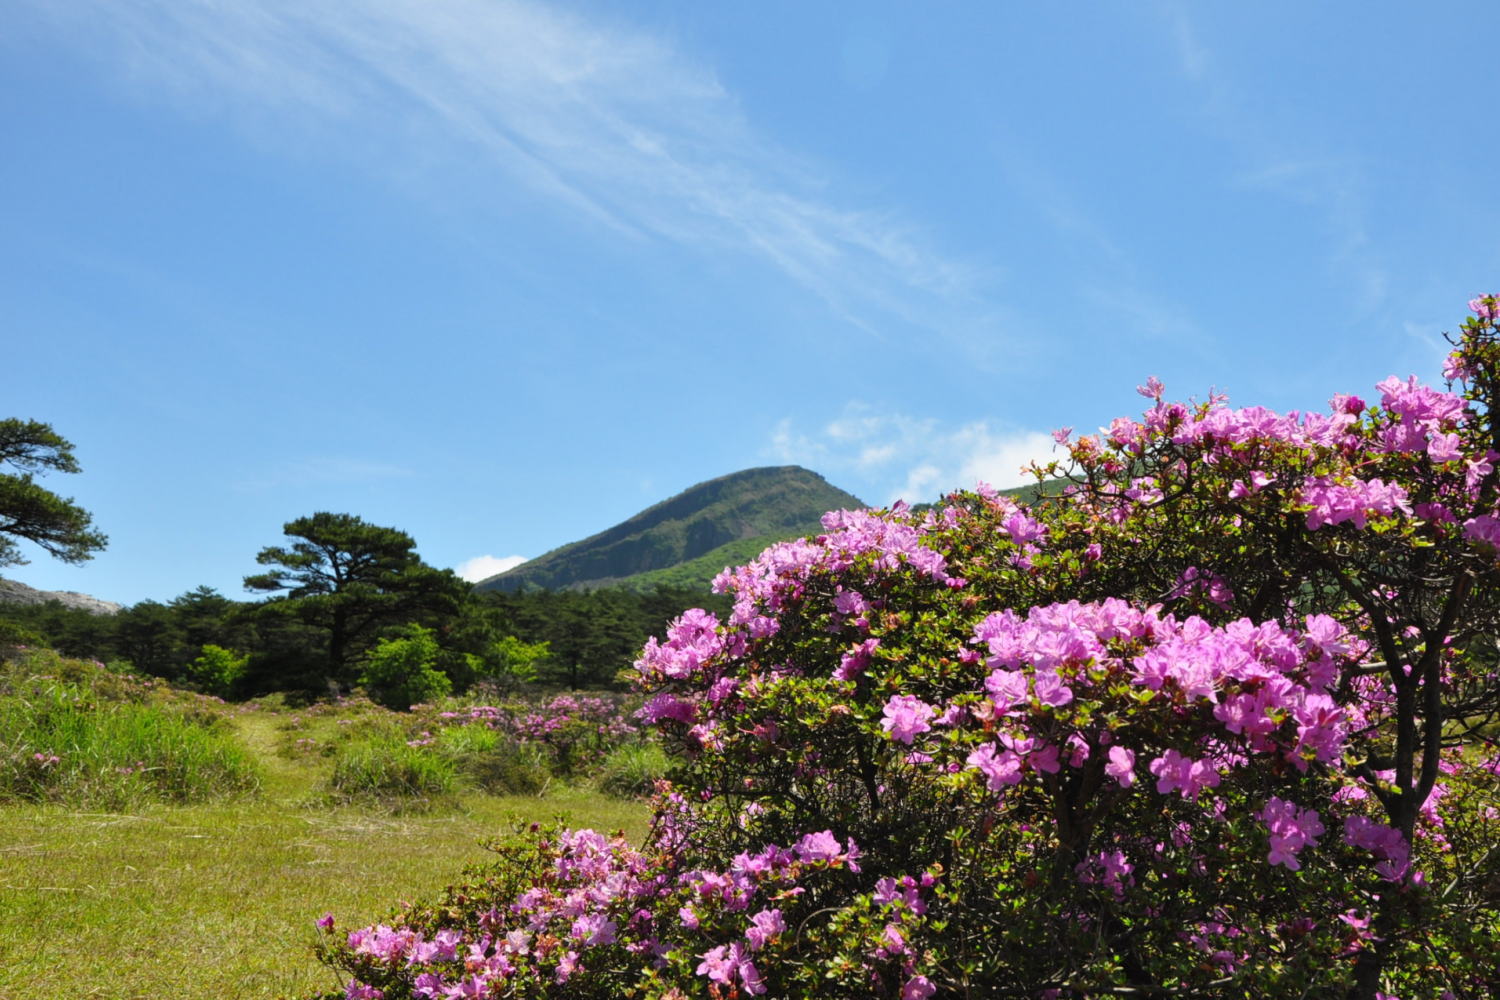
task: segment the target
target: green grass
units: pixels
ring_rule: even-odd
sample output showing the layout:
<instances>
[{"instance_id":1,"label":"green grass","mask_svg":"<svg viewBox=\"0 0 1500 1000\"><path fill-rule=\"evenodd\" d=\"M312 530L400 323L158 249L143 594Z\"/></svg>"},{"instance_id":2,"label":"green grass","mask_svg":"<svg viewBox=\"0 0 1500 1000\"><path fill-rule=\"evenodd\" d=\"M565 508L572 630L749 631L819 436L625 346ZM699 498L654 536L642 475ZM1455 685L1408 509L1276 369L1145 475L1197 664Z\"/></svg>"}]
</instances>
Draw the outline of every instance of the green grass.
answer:
<instances>
[{"instance_id":1,"label":"green grass","mask_svg":"<svg viewBox=\"0 0 1500 1000\"><path fill-rule=\"evenodd\" d=\"M84 685L49 677L16 681L0 700L0 733L4 733L4 752L0 752L0 801L22 799L100 809L124 809L154 800L189 803L253 793L261 779L251 756L226 732L218 718L190 716L172 705L106 700Z\"/></svg>"},{"instance_id":2,"label":"green grass","mask_svg":"<svg viewBox=\"0 0 1500 1000\"><path fill-rule=\"evenodd\" d=\"M611 752L603 763L595 780L596 786L606 793L621 798L641 797L651 793L655 781L665 776L670 764L667 754L655 742L622 746Z\"/></svg>"},{"instance_id":3,"label":"green grass","mask_svg":"<svg viewBox=\"0 0 1500 1000\"><path fill-rule=\"evenodd\" d=\"M0 662L0 803L22 800L97 809L126 809L151 801L200 802L255 793L260 779L255 761L227 730L224 704L217 699L172 690L154 681L119 673L94 662L66 659L43 649Z\"/></svg>"},{"instance_id":4,"label":"green grass","mask_svg":"<svg viewBox=\"0 0 1500 1000\"><path fill-rule=\"evenodd\" d=\"M393 814L382 806L330 805L326 795L339 745L381 738L387 729L378 712L355 706L345 709L244 709L223 725L221 734L257 764L261 787L252 797L178 805L140 800L129 809L111 811L29 802L0 807L0 998L7 1000L76 1000L80 998L267 998L335 988L334 977L310 956L317 917L333 911L341 927L363 926L403 901L433 896L467 865L487 859L480 842L509 831L514 822L560 818L569 825L623 830L635 840L644 835L647 809L581 788L551 784L543 796L499 797L456 782L446 809L421 815ZM13 734L0 729L0 754L12 747Z\"/></svg>"},{"instance_id":5,"label":"green grass","mask_svg":"<svg viewBox=\"0 0 1500 1000\"><path fill-rule=\"evenodd\" d=\"M423 812L454 805L457 786L457 770L451 758L409 744L398 736L384 736L347 744L336 751L330 783L335 801L351 803L365 802L381 806L395 812Z\"/></svg>"}]
</instances>

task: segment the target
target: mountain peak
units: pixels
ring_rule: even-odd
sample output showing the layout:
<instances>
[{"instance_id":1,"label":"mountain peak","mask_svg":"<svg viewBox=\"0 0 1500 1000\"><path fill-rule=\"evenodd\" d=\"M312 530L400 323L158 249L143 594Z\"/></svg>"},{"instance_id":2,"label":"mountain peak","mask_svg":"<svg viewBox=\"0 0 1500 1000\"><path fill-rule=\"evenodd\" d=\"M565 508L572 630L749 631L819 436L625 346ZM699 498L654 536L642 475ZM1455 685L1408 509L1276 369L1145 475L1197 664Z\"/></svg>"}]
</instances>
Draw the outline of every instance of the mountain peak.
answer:
<instances>
[{"instance_id":1,"label":"mountain peak","mask_svg":"<svg viewBox=\"0 0 1500 1000\"><path fill-rule=\"evenodd\" d=\"M797 465L746 469L699 483L589 538L560 547L504 573L489 578L476 585L479 589L589 589L617 584L628 577L669 568L694 560L730 543L762 538L771 541L821 531L820 516L831 509L864 507L858 498L829 484L822 476Z\"/></svg>"}]
</instances>

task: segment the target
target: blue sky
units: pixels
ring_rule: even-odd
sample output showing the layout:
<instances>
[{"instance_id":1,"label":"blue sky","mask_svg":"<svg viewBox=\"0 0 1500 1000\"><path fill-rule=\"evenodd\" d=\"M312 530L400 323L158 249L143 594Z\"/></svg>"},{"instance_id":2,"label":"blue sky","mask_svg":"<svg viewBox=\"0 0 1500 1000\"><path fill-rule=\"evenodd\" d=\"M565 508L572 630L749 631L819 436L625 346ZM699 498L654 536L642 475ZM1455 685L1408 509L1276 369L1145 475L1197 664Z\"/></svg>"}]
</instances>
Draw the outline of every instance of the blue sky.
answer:
<instances>
[{"instance_id":1,"label":"blue sky","mask_svg":"<svg viewBox=\"0 0 1500 1000\"><path fill-rule=\"evenodd\" d=\"M68 567L35 550L6 577L132 604L210 585L231 597L287 520L326 509L410 532L427 562L476 572L477 560L529 557L602 529L697 482L754 465L801 463L871 503L925 499L980 478L1008 486L1059 425L1090 430L1141 406L1133 387L1154 373L1180 398L1222 389L1237 403L1308 409L1394 373L1437 377L1443 342L1471 295L1500 289L1497 80L1487 44L1500 26L1495 4L1058 4L548 3L499 0L17 0L0 39L0 302L6 374L2 415L44 420L74 442L84 473L45 481L91 510L112 544L89 564Z\"/></svg>"}]
</instances>

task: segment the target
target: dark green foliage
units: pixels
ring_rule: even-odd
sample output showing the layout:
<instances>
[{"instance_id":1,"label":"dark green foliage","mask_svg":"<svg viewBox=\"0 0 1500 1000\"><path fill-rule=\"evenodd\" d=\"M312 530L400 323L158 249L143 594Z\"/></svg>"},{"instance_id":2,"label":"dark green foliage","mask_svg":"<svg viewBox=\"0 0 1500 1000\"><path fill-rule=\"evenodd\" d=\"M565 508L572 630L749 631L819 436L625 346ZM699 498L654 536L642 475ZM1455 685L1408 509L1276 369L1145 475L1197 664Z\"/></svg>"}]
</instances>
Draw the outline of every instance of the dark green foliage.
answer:
<instances>
[{"instance_id":1,"label":"dark green foliage","mask_svg":"<svg viewBox=\"0 0 1500 1000\"><path fill-rule=\"evenodd\" d=\"M690 590L663 588L644 594L621 590L473 594L453 603L451 613L431 613L417 620L434 629L438 650L434 665L459 692L481 680L508 688L532 682L584 688L619 687L615 675L631 665L648 635L660 635L665 624L688 608L703 606L726 612L727 600ZM246 670L223 694L244 697L280 690L327 695L327 632L306 620L298 600L278 599L260 604L233 601L204 586L167 602L144 601L115 615L97 615L54 602L38 605L0 604L0 623L22 631L32 645L46 646L69 656L109 661L128 661L136 671L176 681L192 680L191 666L207 644L250 654ZM531 662L535 677L514 676L511 652L548 643L548 657ZM388 624L373 638L392 637L404 621Z\"/></svg>"},{"instance_id":2,"label":"dark green foliage","mask_svg":"<svg viewBox=\"0 0 1500 1000\"><path fill-rule=\"evenodd\" d=\"M200 587L168 602L144 601L113 615L99 614L53 601L42 604L0 604L0 621L39 635L40 644L70 657L108 661L126 660L139 672L174 680L187 679L190 665L206 644L245 651L265 645L247 612L248 605L227 599L209 587Z\"/></svg>"},{"instance_id":3,"label":"dark green foliage","mask_svg":"<svg viewBox=\"0 0 1500 1000\"><path fill-rule=\"evenodd\" d=\"M161 677L173 677L185 666L190 655L169 607L158 602L149 600L138 603L120 615L116 625L113 649L142 672Z\"/></svg>"},{"instance_id":4,"label":"dark green foliage","mask_svg":"<svg viewBox=\"0 0 1500 1000\"><path fill-rule=\"evenodd\" d=\"M71 500L63 498L36 484L33 476L50 472L76 473L81 470L72 453L73 446L44 423L10 418L0 420L0 467L11 466L17 472L0 474L0 566L27 563L16 540L31 542L61 561L76 563L85 561L107 544L107 537L93 528L91 515Z\"/></svg>"},{"instance_id":5,"label":"dark green foliage","mask_svg":"<svg viewBox=\"0 0 1500 1000\"><path fill-rule=\"evenodd\" d=\"M297 540L289 547L269 546L260 552L256 561L272 570L245 578L246 589L263 593L285 592L267 602L268 620L284 626L286 617L321 632L327 641L323 653L323 677L337 683L350 683L358 675L358 665L385 629L411 622L435 622L454 615L469 587L454 574L425 565L415 552L415 541L402 531L370 524L353 515L322 512L284 524L285 534Z\"/></svg>"},{"instance_id":6,"label":"dark green foliage","mask_svg":"<svg viewBox=\"0 0 1500 1000\"><path fill-rule=\"evenodd\" d=\"M828 510L864 507L858 499L828 484L821 476L796 466L750 469L699 484L595 536L561 547L478 585L479 590L508 590L612 587L637 574L669 568L697 558L727 543L748 539L787 538L820 531L820 516Z\"/></svg>"},{"instance_id":7,"label":"dark green foliage","mask_svg":"<svg viewBox=\"0 0 1500 1000\"><path fill-rule=\"evenodd\" d=\"M0 658L24 649L44 646L46 641L42 634L24 626L9 622L0 622Z\"/></svg>"},{"instance_id":8,"label":"dark green foliage","mask_svg":"<svg viewBox=\"0 0 1500 1000\"><path fill-rule=\"evenodd\" d=\"M98 615L79 608L69 608L56 600L41 604L10 603L0 604L0 621L25 629L42 637L44 645L68 656L106 660L115 657L116 616Z\"/></svg>"},{"instance_id":9,"label":"dark green foliage","mask_svg":"<svg viewBox=\"0 0 1500 1000\"><path fill-rule=\"evenodd\" d=\"M515 592L489 591L476 595L477 614L491 616L497 630L528 643L548 642L551 653L549 660L539 666L540 682L572 688L624 687L616 675L630 667L647 637L661 634L666 623L692 606L727 611L728 600L694 590L662 588L645 593L616 589Z\"/></svg>"}]
</instances>

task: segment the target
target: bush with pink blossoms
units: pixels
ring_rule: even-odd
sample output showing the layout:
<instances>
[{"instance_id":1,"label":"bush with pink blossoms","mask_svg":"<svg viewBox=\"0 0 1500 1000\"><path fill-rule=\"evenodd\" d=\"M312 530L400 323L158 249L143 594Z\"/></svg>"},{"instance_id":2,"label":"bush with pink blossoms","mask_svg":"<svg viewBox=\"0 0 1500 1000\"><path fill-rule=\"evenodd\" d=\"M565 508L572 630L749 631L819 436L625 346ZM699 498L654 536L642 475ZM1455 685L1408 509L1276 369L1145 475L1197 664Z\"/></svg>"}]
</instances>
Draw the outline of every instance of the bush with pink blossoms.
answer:
<instances>
[{"instance_id":1,"label":"bush with pink blossoms","mask_svg":"<svg viewBox=\"0 0 1500 1000\"><path fill-rule=\"evenodd\" d=\"M444 902L329 942L327 958L351 976L350 995L456 996L1097 997L1109 996L1492 997L1500 988L1500 759L1492 742L1500 699L1494 640L1500 633L1500 473L1500 349L1492 300L1457 335L1446 390L1392 378L1378 385L1379 403L1336 395L1325 414L1231 408L1223 398L1169 403L1154 378L1140 388L1149 409L1092 437L1059 436L1067 456L1038 475L1068 477L1067 495L1029 507L987 489L955 494L933 509L830 513L821 536L775 546L717 582L735 601L727 621L689 611L640 657L641 714L681 759L658 798L653 836L640 850L584 830L521 839Z\"/></svg>"},{"instance_id":2,"label":"bush with pink blossoms","mask_svg":"<svg viewBox=\"0 0 1500 1000\"><path fill-rule=\"evenodd\" d=\"M505 745L535 748L545 759L550 773L563 777L586 773L600 764L614 749L640 741L642 734L632 715L633 707L618 695L593 696L569 693L542 698L512 699L497 704L465 705L420 710L417 715L423 729L434 732L461 727L480 727L493 731Z\"/></svg>"}]
</instances>

